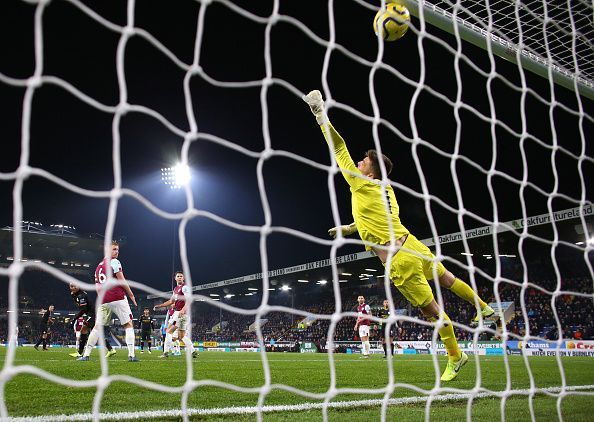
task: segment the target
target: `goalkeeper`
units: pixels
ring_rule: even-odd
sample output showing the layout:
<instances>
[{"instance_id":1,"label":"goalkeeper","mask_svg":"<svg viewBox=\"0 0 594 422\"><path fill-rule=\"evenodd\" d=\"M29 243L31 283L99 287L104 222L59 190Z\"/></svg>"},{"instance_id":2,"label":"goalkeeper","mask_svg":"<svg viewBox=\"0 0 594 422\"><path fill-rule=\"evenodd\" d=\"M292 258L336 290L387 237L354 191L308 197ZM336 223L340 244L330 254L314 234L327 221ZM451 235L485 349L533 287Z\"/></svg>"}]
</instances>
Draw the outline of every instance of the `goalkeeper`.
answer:
<instances>
[{"instance_id":1,"label":"goalkeeper","mask_svg":"<svg viewBox=\"0 0 594 422\"><path fill-rule=\"evenodd\" d=\"M342 229L344 235L358 232L362 240L379 245L386 245L390 243L390 227L388 218L390 218L396 246L401 249L392 258L389 273L390 279L407 300L414 306L419 307L426 318L435 323L441 315L444 325L438 331L448 353L448 363L441 377L441 381L449 381L455 378L462 367L468 360L468 356L459 349L451 321L435 300L427 279L432 279L435 258L431 251L404 227L399 218L399 207L391 185L387 185L383 194L380 182L381 174L378 153L374 150L369 150L364 158L355 165L348 151L344 140L333 127L325 114L324 101L319 91L315 90L302 98L308 104L318 123L326 140L333 149L336 160L350 188L354 224L329 230L331 235L336 235L336 230ZM473 303L475 294L469 286L446 271L442 263L438 261L436 270L440 279L452 280L451 287L455 292ZM366 246L366 250L372 248L385 266L388 259L387 249ZM392 171L392 163L387 157L382 156L387 175ZM389 211L389 217L386 213L386 200ZM493 312L489 307L487 314Z\"/></svg>"},{"instance_id":2,"label":"goalkeeper","mask_svg":"<svg viewBox=\"0 0 594 422\"><path fill-rule=\"evenodd\" d=\"M495 312L488 304L481 299L467 283L453 275L450 271L446 270L442 263L438 263L437 266L438 279L441 287L448 289L461 298L475 306L475 297L478 302L481 309L480 313L484 319L492 316ZM357 232L357 227L355 222L338 227L334 227L328 230L330 236L336 239L337 231L341 230L343 236L347 236ZM479 314L477 313L471 322L471 326L476 326L479 322ZM425 274L428 278L433 276L431 267L431 274ZM388 158L384 156L386 160Z\"/></svg>"}]
</instances>

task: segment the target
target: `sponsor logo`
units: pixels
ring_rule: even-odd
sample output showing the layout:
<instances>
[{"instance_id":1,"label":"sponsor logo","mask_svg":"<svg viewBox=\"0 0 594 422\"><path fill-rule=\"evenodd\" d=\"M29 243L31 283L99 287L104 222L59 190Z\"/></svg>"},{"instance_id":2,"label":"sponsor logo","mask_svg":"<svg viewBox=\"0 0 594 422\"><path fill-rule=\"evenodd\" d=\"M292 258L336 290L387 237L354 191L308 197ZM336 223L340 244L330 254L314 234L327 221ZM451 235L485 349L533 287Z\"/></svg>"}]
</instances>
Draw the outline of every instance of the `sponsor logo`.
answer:
<instances>
[{"instance_id":1,"label":"sponsor logo","mask_svg":"<svg viewBox=\"0 0 594 422\"><path fill-rule=\"evenodd\" d=\"M569 349L585 349L590 350L594 349L594 341L568 341L566 344L566 348Z\"/></svg>"},{"instance_id":2,"label":"sponsor logo","mask_svg":"<svg viewBox=\"0 0 594 422\"><path fill-rule=\"evenodd\" d=\"M555 342L548 342L530 341L526 342L522 341L518 341L518 348L521 349L541 349L556 348L556 345L557 346Z\"/></svg>"},{"instance_id":3,"label":"sponsor logo","mask_svg":"<svg viewBox=\"0 0 594 422\"><path fill-rule=\"evenodd\" d=\"M501 349L502 347L502 343L498 342L488 343L479 343L481 342L477 343L476 348L483 349ZM472 342L468 342L468 346L466 346L470 348L474 347Z\"/></svg>"}]
</instances>

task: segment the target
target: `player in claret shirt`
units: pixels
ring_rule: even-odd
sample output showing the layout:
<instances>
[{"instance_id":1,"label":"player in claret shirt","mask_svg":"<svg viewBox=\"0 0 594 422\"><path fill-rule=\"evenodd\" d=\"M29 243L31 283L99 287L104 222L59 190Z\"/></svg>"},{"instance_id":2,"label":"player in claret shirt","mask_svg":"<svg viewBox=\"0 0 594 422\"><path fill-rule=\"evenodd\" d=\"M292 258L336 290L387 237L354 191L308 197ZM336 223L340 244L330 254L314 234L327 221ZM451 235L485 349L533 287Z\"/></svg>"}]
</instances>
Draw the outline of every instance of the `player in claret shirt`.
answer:
<instances>
[{"instance_id":1,"label":"player in claret shirt","mask_svg":"<svg viewBox=\"0 0 594 422\"><path fill-rule=\"evenodd\" d=\"M151 315L149 309L145 308L143 312L138 321L137 327L141 332L141 353L144 353L144 346L145 340L147 343L147 350L149 354L151 353L152 339L151 341L152 331L155 327L154 326L155 321Z\"/></svg>"},{"instance_id":2,"label":"player in claret shirt","mask_svg":"<svg viewBox=\"0 0 594 422\"><path fill-rule=\"evenodd\" d=\"M100 302L98 319L96 325L90 333L83 356L77 360L84 361L88 361L93 348L97 343L99 335L97 325L109 325L112 313L116 315L125 330L125 339L128 350L128 361L133 362L139 361L135 356L134 344L135 338L134 330L132 320L132 313L127 298L129 298L135 306L137 306L135 298L124 276L121 263L118 259L119 253L119 244L114 241L111 246L111 252L110 257L106 257L99 263L95 272L95 279L96 287ZM103 292L103 285L107 282L112 274L116 284Z\"/></svg>"},{"instance_id":3,"label":"player in claret shirt","mask_svg":"<svg viewBox=\"0 0 594 422\"><path fill-rule=\"evenodd\" d=\"M188 319L187 312L189 309L189 302L187 302L185 296L190 294L189 288L185 283L185 277L181 271L177 271L174 276L177 285L174 289L171 299L161 304L155 306L154 309L163 308L173 305L174 312L171 318L167 330L164 348L164 353L160 357L165 358L169 357L170 351L172 347L173 338L173 334L177 329L178 333L178 338L184 342L186 348L186 352L191 354L194 359L199 355L194 349L190 337L186 335L186 329L188 325Z\"/></svg>"},{"instance_id":4,"label":"player in claret shirt","mask_svg":"<svg viewBox=\"0 0 594 422\"><path fill-rule=\"evenodd\" d=\"M361 340L362 346L362 358L369 358L370 347L369 338L369 331L370 321L368 318L372 315L370 307L365 302L364 296L360 295L357 300L358 300L358 304L357 308L358 316L354 329L356 332L358 328L359 336Z\"/></svg>"}]
</instances>

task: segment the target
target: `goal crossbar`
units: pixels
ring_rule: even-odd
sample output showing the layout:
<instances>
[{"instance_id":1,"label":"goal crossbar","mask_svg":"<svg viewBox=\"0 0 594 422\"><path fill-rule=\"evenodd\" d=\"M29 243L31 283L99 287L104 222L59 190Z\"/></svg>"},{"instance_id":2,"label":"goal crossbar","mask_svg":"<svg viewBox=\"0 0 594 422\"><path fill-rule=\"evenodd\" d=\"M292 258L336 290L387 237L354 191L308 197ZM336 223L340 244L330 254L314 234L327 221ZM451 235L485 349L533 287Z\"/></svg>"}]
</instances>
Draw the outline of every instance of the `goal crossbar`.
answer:
<instances>
[{"instance_id":1,"label":"goal crossbar","mask_svg":"<svg viewBox=\"0 0 594 422\"><path fill-rule=\"evenodd\" d=\"M423 7L423 15L426 22L451 34L455 34L457 28L460 38L481 48L487 50L489 42L494 54L504 59L520 65L525 69L548 79L550 71L555 83L578 93L587 98L594 100L594 78L591 74L584 75L584 72L577 74L557 64L553 57L550 61L536 53L530 48L521 48L517 44L494 33L481 26L454 14L428 1L422 0L398 0L409 9L410 13L418 18L420 13L419 7Z\"/></svg>"}]
</instances>

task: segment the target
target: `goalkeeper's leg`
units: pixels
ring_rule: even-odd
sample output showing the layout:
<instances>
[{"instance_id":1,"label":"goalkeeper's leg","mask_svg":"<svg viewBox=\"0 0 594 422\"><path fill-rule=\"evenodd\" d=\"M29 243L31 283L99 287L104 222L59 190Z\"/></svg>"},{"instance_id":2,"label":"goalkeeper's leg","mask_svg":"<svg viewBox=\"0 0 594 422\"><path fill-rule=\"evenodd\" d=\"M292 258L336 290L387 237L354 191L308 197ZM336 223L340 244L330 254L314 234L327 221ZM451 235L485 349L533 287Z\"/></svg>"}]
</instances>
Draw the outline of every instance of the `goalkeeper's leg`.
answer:
<instances>
[{"instance_id":1,"label":"goalkeeper's leg","mask_svg":"<svg viewBox=\"0 0 594 422\"><path fill-rule=\"evenodd\" d=\"M494 310L485 302L482 299L467 283L456 277L450 272L446 270L439 278L439 282L441 286L448 289L462 299L468 302L474 306L478 303L482 317L485 318L492 316L494 314ZM479 319L478 312L472 321L474 323L478 323Z\"/></svg>"},{"instance_id":2,"label":"goalkeeper's leg","mask_svg":"<svg viewBox=\"0 0 594 422\"><path fill-rule=\"evenodd\" d=\"M433 293L424 274L423 265L423 260L414 255L400 251L396 259L392 261L391 275L397 288L412 305L419 307L426 318L433 322L437 322L441 314L443 320L442 325L437 327L439 335L445 346L448 356L448 364L441 378L442 381L449 381L455 378L463 365L467 362L468 358L465 353L460 351L454 332L452 323L446 313L442 311L434 298Z\"/></svg>"},{"instance_id":3,"label":"goalkeeper's leg","mask_svg":"<svg viewBox=\"0 0 594 422\"><path fill-rule=\"evenodd\" d=\"M429 304L421 308L421 310L426 317L432 322L438 322L440 314L443 319L443 325L439 328L438 332L448 354L448 363L444 372L441 378L442 381L449 381L457 377L459 370L465 365L468 360L467 355L463 352L460 351L453 328L451 321L447 314L441 309L434 299Z\"/></svg>"}]
</instances>

